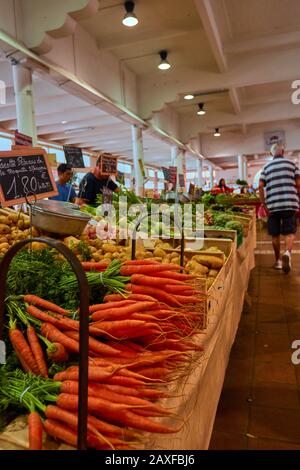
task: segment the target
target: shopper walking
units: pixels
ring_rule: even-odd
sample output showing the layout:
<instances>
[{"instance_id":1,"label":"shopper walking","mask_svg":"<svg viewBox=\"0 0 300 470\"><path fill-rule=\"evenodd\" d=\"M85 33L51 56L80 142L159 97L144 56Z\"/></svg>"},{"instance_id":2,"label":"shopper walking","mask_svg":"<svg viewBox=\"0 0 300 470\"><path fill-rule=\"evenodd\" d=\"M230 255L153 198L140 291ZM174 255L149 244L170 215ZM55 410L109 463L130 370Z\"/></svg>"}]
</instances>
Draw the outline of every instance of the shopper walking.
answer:
<instances>
[{"instance_id":1,"label":"shopper walking","mask_svg":"<svg viewBox=\"0 0 300 470\"><path fill-rule=\"evenodd\" d=\"M282 145L274 144L271 149L271 154L275 158L263 168L260 179L259 192L261 201L268 214L268 230L272 240L276 261L274 267L276 269L282 269L287 274L291 269L291 254L297 228L297 212L299 208L300 184L300 172L295 163L288 159L284 158L284 150ZM280 239L280 235L285 236L285 251L281 260Z\"/></svg>"}]
</instances>

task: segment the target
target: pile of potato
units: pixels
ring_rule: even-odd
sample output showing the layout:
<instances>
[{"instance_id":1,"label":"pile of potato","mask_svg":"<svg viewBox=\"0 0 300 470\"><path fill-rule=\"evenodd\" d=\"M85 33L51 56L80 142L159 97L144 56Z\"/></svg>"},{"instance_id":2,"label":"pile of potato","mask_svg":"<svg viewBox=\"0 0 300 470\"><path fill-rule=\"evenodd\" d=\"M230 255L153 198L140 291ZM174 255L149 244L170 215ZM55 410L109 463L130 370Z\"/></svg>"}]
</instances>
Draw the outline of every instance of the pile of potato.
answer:
<instances>
[{"instance_id":1,"label":"pile of potato","mask_svg":"<svg viewBox=\"0 0 300 470\"><path fill-rule=\"evenodd\" d=\"M203 277L206 277L206 285L208 290L214 282L219 272L222 268L225 262L225 257L222 251L216 247L212 247L206 250L202 250L199 254L192 256L191 260L186 264L186 269L192 274ZM216 254L223 254L223 256L216 256Z\"/></svg>"},{"instance_id":2,"label":"pile of potato","mask_svg":"<svg viewBox=\"0 0 300 470\"><path fill-rule=\"evenodd\" d=\"M97 238L90 239L85 233L77 238L72 236L66 237L63 241L76 255L80 261L84 261L82 253L82 242L87 249L88 249L90 257L90 261L94 262L98 262L102 260L112 260L117 259L122 262L131 258L131 246L119 246L114 240L107 241L103 241ZM139 247L136 252L136 259L141 259L152 258L153 254L142 247Z\"/></svg>"},{"instance_id":3,"label":"pile of potato","mask_svg":"<svg viewBox=\"0 0 300 470\"><path fill-rule=\"evenodd\" d=\"M0 256L3 256L13 244L30 236L30 218L28 215L21 212L20 213L12 209L8 208L0 208ZM32 234L36 236L36 233Z\"/></svg>"}]
</instances>

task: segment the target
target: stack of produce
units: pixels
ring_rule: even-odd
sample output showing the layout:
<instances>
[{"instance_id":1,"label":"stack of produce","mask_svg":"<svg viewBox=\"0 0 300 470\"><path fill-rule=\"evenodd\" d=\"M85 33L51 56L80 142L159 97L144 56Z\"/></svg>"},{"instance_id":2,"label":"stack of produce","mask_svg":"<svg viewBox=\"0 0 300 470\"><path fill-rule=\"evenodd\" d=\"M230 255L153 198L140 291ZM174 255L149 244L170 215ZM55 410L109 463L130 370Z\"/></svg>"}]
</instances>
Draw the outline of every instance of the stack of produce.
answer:
<instances>
[{"instance_id":1,"label":"stack of produce","mask_svg":"<svg viewBox=\"0 0 300 470\"><path fill-rule=\"evenodd\" d=\"M163 265L155 261L128 261L120 268L120 276L131 278L126 287L127 294L107 294L104 303L90 305L89 347L88 428L88 447L98 449L130 449L141 448L144 432L171 433L178 431L178 426L167 426L154 419L172 415L171 411L154 402L160 398L168 396L166 385L183 374L190 354L202 350L191 339L203 328L204 296L194 289L192 276L178 272L181 267L173 265ZM43 430L49 435L74 447L77 441L78 385L79 322L77 314L36 296L27 294L22 296L10 296L6 301L8 316L8 335L23 372L19 370L9 371L5 366L0 369L0 406L21 407L29 412L29 438L31 449L41 448ZM90 272L86 274L100 276L100 272Z\"/></svg>"},{"instance_id":2,"label":"stack of produce","mask_svg":"<svg viewBox=\"0 0 300 470\"><path fill-rule=\"evenodd\" d=\"M5 209L0 209L0 257L4 255L13 244L21 240L28 238L30 234L30 217L22 212L19 213L12 209L8 208L3 208ZM36 231L34 234L37 235Z\"/></svg>"}]
</instances>

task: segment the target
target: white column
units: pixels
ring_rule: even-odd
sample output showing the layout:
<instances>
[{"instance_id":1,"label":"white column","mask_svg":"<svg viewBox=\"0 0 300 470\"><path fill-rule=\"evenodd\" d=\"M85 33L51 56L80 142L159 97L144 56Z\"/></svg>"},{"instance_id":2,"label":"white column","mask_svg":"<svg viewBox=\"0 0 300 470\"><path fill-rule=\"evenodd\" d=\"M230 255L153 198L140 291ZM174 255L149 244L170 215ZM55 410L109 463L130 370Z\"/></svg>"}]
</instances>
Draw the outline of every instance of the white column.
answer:
<instances>
[{"instance_id":1,"label":"white column","mask_svg":"<svg viewBox=\"0 0 300 470\"><path fill-rule=\"evenodd\" d=\"M183 174L184 176L184 167L185 151L176 146L172 146L171 149L171 158L172 166L178 167L177 168L177 190L179 187L179 174Z\"/></svg>"},{"instance_id":2,"label":"white column","mask_svg":"<svg viewBox=\"0 0 300 470\"><path fill-rule=\"evenodd\" d=\"M196 185L200 187L204 186L203 185L203 160L201 159L197 159L196 162Z\"/></svg>"},{"instance_id":3,"label":"white column","mask_svg":"<svg viewBox=\"0 0 300 470\"><path fill-rule=\"evenodd\" d=\"M241 181L243 178L244 174L243 157L242 155L238 155L237 160L238 158L238 177Z\"/></svg>"},{"instance_id":4,"label":"white column","mask_svg":"<svg viewBox=\"0 0 300 470\"><path fill-rule=\"evenodd\" d=\"M298 161L297 164L299 170L300 168L300 154L298 154Z\"/></svg>"},{"instance_id":5,"label":"white column","mask_svg":"<svg viewBox=\"0 0 300 470\"><path fill-rule=\"evenodd\" d=\"M154 190L158 190L158 172L156 169L154 172Z\"/></svg>"},{"instance_id":6,"label":"white column","mask_svg":"<svg viewBox=\"0 0 300 470\"><path fill-rule=\"evenodd\" d=\"M243 173L244 175L243 179L247 181L248 179L248 162L246 157L244 157L243 166L243 171L244 169Z\"/></svg>"},{"instance_id":7,"label":"white column","mask_svg":"<svg viewBox=\"0 0 300 470\"><path fill-rule=\"evenodd\" d=\"M136 125L132 125L132 135L133 155L134 167L135 189L135 193L139 196L144 196L144 176L143 171L144 165L143 146L143 142L142 129Z\"/></svg>"},{"instance_id":8,"label":"white column","mask_svg":"<svg viewBox=\"0 0 300 470\"><path fill-rule=\"evenodd\" d=\"M17 127L18 131L32 137L34 147L37 143L37 137L34 106L32 76L32 71L21 64L17 63L12 66L14 90L16 106L17 122Z\"/></svg>"},{"instance_id":9,"label":"white column","mask_svg":"<svg viewBox=\"0 0 300 470\"><path fill-rule=\"evenodd\" d=\"M214 180L213 167L212 165L209 165L209 176L210 188L213 188L214 184Z\"/></svg>"}]
</instances>

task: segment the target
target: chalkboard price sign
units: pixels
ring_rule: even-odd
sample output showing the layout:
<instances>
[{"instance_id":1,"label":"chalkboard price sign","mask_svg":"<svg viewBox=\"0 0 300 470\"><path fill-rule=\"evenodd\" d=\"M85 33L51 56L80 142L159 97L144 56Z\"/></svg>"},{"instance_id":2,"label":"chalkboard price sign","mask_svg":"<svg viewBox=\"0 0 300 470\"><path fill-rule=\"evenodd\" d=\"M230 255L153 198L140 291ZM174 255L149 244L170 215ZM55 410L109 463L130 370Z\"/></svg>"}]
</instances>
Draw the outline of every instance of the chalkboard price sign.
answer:
<instances>
[{"instance_id":1,"label":"chalkboard price sign","mask_svg":"<svg viewBox=\"0 0 300 470\"><path fill-rule=\"evenodd\" d=\"M0 202L3 207L24 203L26 200L26 196L31 196L35 194L36 198L39 199L57 195L58 193L57 189L45 151L40 148L34 148L24 147L24 150L17 150L0 152Z\"/></svg>"},{"instance_id":2,"label":"chalkboard price sign","mask_svg":"<svg viewBox=\"0 0 300 470\"><path fill-rule=\"evenodd\" d=\"M63 147L67 164L71 166L73 168L85 168L82 152L81 148L78 147L64 146Z\"/></svg>"},{"instance_id":3,"label":"chalkboard price sign","mask_svg":"<svg viewBox=\"0 0 300 470\"><path fill-rule=\"evenodd\" d=\"M112 156L110 155L102 154L101 157L101 174L104 176L108 176L113 175L117 176L117 171L118 173L117 166L117 157Z\"/></svg>"}]
</instances>

